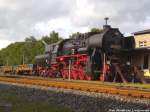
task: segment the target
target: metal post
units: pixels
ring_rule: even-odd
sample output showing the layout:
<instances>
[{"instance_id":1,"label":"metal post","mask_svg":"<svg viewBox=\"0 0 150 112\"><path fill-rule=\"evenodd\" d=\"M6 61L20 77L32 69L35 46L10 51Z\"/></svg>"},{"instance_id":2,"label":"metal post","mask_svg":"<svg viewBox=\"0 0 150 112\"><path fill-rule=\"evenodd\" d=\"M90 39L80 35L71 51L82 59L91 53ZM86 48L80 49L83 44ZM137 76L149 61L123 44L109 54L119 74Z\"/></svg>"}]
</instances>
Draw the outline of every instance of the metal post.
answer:
<instances>
[{"instance_id":1,"label":"metal post","mask_svg":"<svg viewBox=\"0 0 150 112\"><path fill-rule=\"evenodd\" d=\"M109 18L107 17L103 18L105 19L105 24L108 25L108 22Z\"/></svg>"},{"instance_id":2,"label":"metal post","mask_svg":"<svg viewBox=\"0 0 150 112\"><path fill-rule=\"evenodd\" d=\"M24 52L23 54L23 66L24 64Z\"/></svg>"},{"instance_id":3,"label":"metal post","mask_svg":"<svg viewBox=\"0 0 150 112\"><path fill-rule=\"evenodd\" d=\"M69 60L69 75L68 80L70 81L71 69L71 60Z\"/></svg>"},{"instance_id":4,"label":"metal post","mask_svg":"<svg viewBox=\"0 0 150 112\"><path fill-rule=\"evenodd\" d=\"M105 54L104 52L104 56L103 60L104 58L103 63L103 72L102 81L106 80L105 79Z\"/></svg>"}]
</instances>

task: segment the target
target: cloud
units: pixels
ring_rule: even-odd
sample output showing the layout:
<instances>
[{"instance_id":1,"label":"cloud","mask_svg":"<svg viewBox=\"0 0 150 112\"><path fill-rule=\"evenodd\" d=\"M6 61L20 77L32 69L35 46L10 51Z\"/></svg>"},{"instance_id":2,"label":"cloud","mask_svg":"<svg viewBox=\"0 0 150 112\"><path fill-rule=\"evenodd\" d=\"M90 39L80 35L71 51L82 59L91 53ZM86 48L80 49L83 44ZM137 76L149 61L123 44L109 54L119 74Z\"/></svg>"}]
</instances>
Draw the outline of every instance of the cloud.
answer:
<instances>
[{"instance_id":1,"label":"cloud","mask_svg":"<svg viewBox=\"0 0 150 112\"><path fill-rule=\"evenodd\" d=\"M85 32L89 30L89 29L86 25L85 27L83 26L77 27L73 25L71 19L67 17L63 17L61 18L53 19L49 21L45 22L40 22L36 24L33 30L35 31L33 32L37 32L39 33L38 35L42 36L44 33L48 35L49 33L50 32L54 30L58 32L59 32L60 35L64 37L62 38L68 38L68 36L75 32L78 32L79 31L84 33Z\"/></svg>"},{"instance_id":2,"label":"cloud","mask_svg":"<svg viewBox=\"0 0 150 112\"><path fill-rule=\"evenodd\" d=\"M48 0L41 0L43 1L32 0L28 1L24 0L0 0L0 4L2 3L2 5L0 5L0 22L1 20L0 25L0 32L6 31L3 33L8 33L5 36L0 34L0 37L4 39L12 40L16 40L17 39L22 40L23 37L31 35L34 33L32 29L34 28L37 23L41 22L45 22L50 20L53 19L68 15L70 12L68 9L70 5L70 0L54 0L56 1ZM9 1L13 1L13 2L14 5L11 4L13 3ZM8 2L3 2L6 1Z\"/></svg>"},{"instance_id":3,"label":"cloud","mask_svg":"<svg viewBox=\"0 0 150 112\"><path fill-rule=\"evenodd\" d=\"M22 41L26 37L33 35L33 36L40 37L49 33L50 31L55 30L59 32L62 37L66 38L73 32L84 32L88 31L91 27L101 27L104 23L104 17L109 17L110 19L108 23L114 27L118 27L124 33L130 33L147 28L149 28L150 24L150 12L149 14L150 6L149 8L150 1L148 0L111 0L37 0L29 0L31 1L23 0L0 0L0 43L2 42L1 40L10 41L8 42L15 41Z\"/></svg>"},{"instance_id":4,"label":"cloud","mask_svg":"<svg viewBox=\"0 0 150 112\"><path fill-rule=\"evenodd\" d=\"M148 0L141 0L143 1L137 0L131 0L133 1L127 0L110 0L112 1L105 0L105 4L104 7L106 7L106 3L110 2L109 3L108 5L107 3L107 8L108 6L109 10L106 9L105 11L102 11L106 13L106 16L111 17L110 22L113 26L120 27L120 29L124 32L131 32L136 31L140 29L142 29L142 27L140 23L145 23L147 17L150 16L149 9L150 11L149 3L150 5L150 1ZM94 6L97 8L101 7L101 5L99 6L98 2L97 5ZM112 13L107 13L110 11L112 11ZM96 9L97 11L102 9Z\"/></svg>"}]
</instances>

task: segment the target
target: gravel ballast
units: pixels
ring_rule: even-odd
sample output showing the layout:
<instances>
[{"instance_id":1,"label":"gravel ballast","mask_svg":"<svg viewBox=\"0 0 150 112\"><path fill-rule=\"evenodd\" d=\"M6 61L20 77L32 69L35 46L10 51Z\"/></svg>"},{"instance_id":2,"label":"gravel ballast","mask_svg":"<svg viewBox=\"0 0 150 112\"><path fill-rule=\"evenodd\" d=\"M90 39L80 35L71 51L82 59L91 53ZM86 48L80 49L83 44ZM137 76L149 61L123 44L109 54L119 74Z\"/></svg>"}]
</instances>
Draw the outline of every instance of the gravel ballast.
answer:
<instances>
[{"instance_id":1,"label":"gravel ballast","mask_svg":"<svg viewBox=\"0 0 150 112\"><path fill-rule=\"evenodd\" d=\"M128 97L117 95L107 94L101 93L87 92L75 90L68 89L54 88L50 87L46 87L31 85L19 84L3 82L0 82L0 90L6 91L10 93L18 96L27 98L32 101L44 101L58 105L64 106L72 109L73 112L127 112L150 112L150 99L144 99Z\"/></svg>"}]
</instances>

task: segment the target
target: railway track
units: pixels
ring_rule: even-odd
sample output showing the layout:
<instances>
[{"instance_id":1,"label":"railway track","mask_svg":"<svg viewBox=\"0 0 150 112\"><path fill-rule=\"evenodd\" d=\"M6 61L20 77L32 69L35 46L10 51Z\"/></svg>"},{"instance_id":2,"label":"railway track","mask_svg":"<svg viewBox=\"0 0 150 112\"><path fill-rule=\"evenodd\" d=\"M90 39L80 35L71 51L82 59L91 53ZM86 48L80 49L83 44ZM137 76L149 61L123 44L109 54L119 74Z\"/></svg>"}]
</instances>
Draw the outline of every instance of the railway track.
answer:
<instances>
[{"instance_id":1,"label":"railway track","mask_svg":"<svg viewBox=\"0 0 150 112\"><path fill-rule=\"evenodd\" d=\"M91 92L104 93L115 94L120 95L133 97L146 98L150 99L150 91L146 89L146 90L135 88L123 87L106 85L104 84L97 84L85 83L72 81L64 80L48 80L32 78L24 77L6 77L2 76L4 77L0 77L0 81L15 83L24 84L38 85L41 86L52 87L68 89L78 90Z\"/></svg>"}]
</instances>

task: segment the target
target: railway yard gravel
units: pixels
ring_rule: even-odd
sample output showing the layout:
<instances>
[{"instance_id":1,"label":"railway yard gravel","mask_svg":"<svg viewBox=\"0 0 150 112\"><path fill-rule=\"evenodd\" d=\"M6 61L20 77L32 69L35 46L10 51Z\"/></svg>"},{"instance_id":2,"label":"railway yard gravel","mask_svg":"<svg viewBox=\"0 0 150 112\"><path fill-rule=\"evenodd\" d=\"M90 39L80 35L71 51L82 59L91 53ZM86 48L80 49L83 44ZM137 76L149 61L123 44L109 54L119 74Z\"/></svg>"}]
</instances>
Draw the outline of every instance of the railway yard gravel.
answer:
<instances>
[{"instance_id":1,"label":"railway yard gravel","mask_svg":"<svg viewBox=\"0 0 150 112\"><path fill-rule=\"evenodd\" d=\"M57 88L47 87L31 85L21 84L12 83L4 82L0 82L0 90L6 91L12 94L22 97L28 98L28 100L33 101L43 101L59 105L69 108L74 112L150 112L150 99L137 98L121 96L119 95L114 95L105 93L101 93L87 92L76 90L67 89Z\"/></svg>"}]
</instances>

